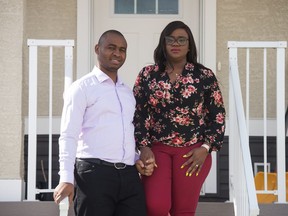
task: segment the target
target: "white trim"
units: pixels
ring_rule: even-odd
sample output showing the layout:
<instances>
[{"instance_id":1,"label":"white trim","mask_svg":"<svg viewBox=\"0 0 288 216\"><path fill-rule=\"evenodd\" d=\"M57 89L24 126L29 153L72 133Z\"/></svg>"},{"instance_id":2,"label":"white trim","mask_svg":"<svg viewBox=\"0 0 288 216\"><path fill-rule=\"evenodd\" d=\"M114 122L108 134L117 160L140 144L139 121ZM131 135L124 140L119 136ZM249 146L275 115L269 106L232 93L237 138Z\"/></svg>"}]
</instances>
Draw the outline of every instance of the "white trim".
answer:
<instances>
[{"instance_id":1,"label":"white trim","mask_svg":"<svg viewBox=\"0 0 288 216\"><path fill-rule=\"evenodd\" d=\"M92 11L94 7L91 7L95 4L93 0L77 0L77 62L76 77L77 79L90 72L94 63L94 59L93 61L94 55L92 54L94 51L94 47L93 42L94 34L92 26L94 25L94 20Z\"/></svg>"},{"instance_id":2,"label":"white trim","mask_svg":"<svg viewBox=\"0 0 288 216\"><path fill-rule=\"evenodd\" d=\"M212 158L212 165L209 174L206 179L203 186L204 188L204 194L207 193L211 194L212 193L217 193L217 154L214 150L211 154Z\"/></svg>"},{"instance_id":3,"label":"white trim","mask_svg":"<svg viewBox=\"0 0 288 216\"><path fill-rule=\"evenodd\" d=\"M263 136L264 127L264 123L262 119L250 119L249 122L249 136ZM277 135L277 124L276 119L267 119L267 136L272 136L276 137ZM229 136L229 119L226 119L226 125L225 136ZM288 132L287 135L288 137Z\"/></svg>"},{"instance_id":4,"label":"white trim","mask_svg":"<svg viewBox=\"0 0 288 216\"><path fill-rule=\"evenodd\" d=\"M249 125L249 135L252 136L263 136L264 127L263 122L263 120L259 119L250 119ZM49 130L48 125L49 120L48 116L42 116L37 118L37 134L49 134ZM267 136L277 136L277 124L275 119L268 119L267 122ZM54 116L52 119L53 128L52 129L52 134L60 134L60 130L61 118L60 116ZM28 133L28 117L26 116L24 120L25 125L24 126L24 132L26 136ZM226 125L225 136L229 136L229 119L226 119Z\"/></svg>"},{"instance_id":5,"label":"white trim","mask_svg":"<svg viewBox=\"0 0 288 216\"><path fill-rule=\"evenodd\" d=\"M20 179L4 179L6 180L0 179L0 201L23 201L25 192L24 181Z\"/></svg>"},{"instance_id":6,"label":"white trim","mask_svg":"<svg viewBox=\"0 0 288 216\"><path fill-rule=\"evenodd\" d=\"M29 109L28 113L29 117L28 119L29 123L28 134L29 134L28 139L29 146L28 151L28 166L29 168L27 172L27 200L35 200L34 191L36 184L36 182L32 180L36 179L36 155L37 157L36 150L37 122L37 79L37 69L38 63L37 58L38 52L37 45L31 45L28 39L29 53L29 104Z\"/></svg>"},{"instance_id":7,"label":"white trim","mask_svg":"<svg viewBox=\"0 0 288 216\"><path fill-rule=\"evenodd\" d=\"M40 116L42 117L37 117L37 134L49 134L49 117L47 116ZM61 117L59 116L55 116L53 117L52 118L52 126L53 124L52 130L52 134L60 134ZM28 118L27 115L24 119L25 126L24 127L24 132L26 136L28 133Z\"/></svg>"},{"instance_id":8,"label":"white trim","mask_svg":"<svg viewBox=\"0 0 288 216\"><path fill-rule=\"evenodd\" d=\"M183 4L181 0L178 0L178 14L161 14L157 13L153 14L136 14L138 13L128 14L115 14L114 11L115 6L114 1L115 0L110 0L110 16L116 18L131 18L131 19L140 17L141 18L148 17L153 19L162 18L171 18L173 17L174 19L178 18L182 18L183 16ZM134 13L136 10L137 5L135 3L134 8ZM156 5L157 7L157 2ZM156 10L157 12L157 9Z\"/></svg>"},{"instance_id":9,"label":"white trim","mask_svg":"<svg viewBox=\"0 0 288 216\"><path fill-rule=\"evenodd\" d=\"M274 41L276 42L270 41L228 41L228 48L262 48L263 50L264 46L266 48L286 48L287 46L287 42L285 41Z\"/></svg>"},{"instance_id":10,"label":"white trim","mask_svg":"<svg viewBox=\"0 0 288 216\"><path fill-rule=\"evenodd\" d=\"M200 0L200 40L199 61L204 65L209 68L214 72L216 73L216 24L217 0Z\"/></svg>"},{"instance_id":11,"label":"white trim","mask_svg":"<svg viewBox=\"0 0 288 216\"><path fill-rule=\"evenodd\" d=\"M277 133L277 180L278 196L277 203L286 203L286 193L287 191L285 178L286 167L286 163L282 163L286 160L286 150L285 134L287 131L285 133L285 49L287 46L287 42L285 42L284 47L277 48L277 83L276 92L277 102L276 106L277 114L277 127L276 125Z\"/></svg>"},{"instance_id":12,"label":"white trim","mask_svg":"<svg viewBox=\"0 0 288 216\"><path fill-rule=\"evenodd\" d=\"M58 47L69 46L74 47L74 40L44 40L32 39L28 39L27 41L27 45L30 46L45 46L49 47L51 46L55 47L60 46Z\"/></svg>"}]
</instances>

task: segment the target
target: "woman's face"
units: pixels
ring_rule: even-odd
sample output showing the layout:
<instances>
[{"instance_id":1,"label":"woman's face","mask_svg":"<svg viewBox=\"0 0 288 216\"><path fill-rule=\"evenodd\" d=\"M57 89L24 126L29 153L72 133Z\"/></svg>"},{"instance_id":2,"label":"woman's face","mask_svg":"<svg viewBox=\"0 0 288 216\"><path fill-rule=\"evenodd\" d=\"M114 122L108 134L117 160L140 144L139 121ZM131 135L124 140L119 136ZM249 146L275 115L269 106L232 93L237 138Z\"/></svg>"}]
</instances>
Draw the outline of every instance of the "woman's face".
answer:
<instances>
[{"instance_id":1,"label":"woman's face","mask_svg":"<svg viewBox=\"0 0 288 216\"><path fill-rule=\"evenodd\" d=\"M174 62L185 61L186 63L186 56L189 51L189 38L187 32L183 29L177 29L173 31L171 35L165 37L167 57L169 61Z\"/></svg>"}]
</instances>

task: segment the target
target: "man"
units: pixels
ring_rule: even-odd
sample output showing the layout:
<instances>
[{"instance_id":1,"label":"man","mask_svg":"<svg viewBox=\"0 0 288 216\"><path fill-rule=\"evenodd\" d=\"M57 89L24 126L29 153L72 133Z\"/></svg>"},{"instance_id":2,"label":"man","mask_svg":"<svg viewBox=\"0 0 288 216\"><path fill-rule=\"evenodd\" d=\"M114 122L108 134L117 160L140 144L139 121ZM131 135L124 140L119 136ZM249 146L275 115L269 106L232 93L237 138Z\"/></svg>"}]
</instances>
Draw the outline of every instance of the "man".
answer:
<instances>
[{"instance_id":1,"label":"man","mask_svg":"<svg viewBox=\"0 0 288 216\"><path fill-rule=\"evenodd\" d=\"M135 164L135 147L133 119L135 107L135 100L131 89L126 86L119 78L117 72L126 60L127 43L123 35L115 30L108 30L102 34L95 48L99 65L91 72L73 83L64 95L64 104L61 123L61 132L59 143L60 182L54 192L54 199L57 204L68 195L70 204L73 200L75 187L74 209L77 216L146 216L144 191ZM143 162L138 160L137 167L141 174L151 175L153 168L145 167ZM152 163L147 160L145 164Z\"/></svg>"}]
</instances>

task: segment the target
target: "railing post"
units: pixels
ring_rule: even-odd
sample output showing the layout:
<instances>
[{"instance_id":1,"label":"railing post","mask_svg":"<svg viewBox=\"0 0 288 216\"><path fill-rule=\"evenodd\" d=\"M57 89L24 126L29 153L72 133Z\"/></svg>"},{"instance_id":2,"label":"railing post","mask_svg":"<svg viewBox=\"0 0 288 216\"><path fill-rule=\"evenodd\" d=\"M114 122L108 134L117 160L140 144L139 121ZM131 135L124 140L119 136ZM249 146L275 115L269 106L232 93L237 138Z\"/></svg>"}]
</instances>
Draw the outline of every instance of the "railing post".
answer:
<instances>
[{"instance_id":1,"label":"railing post","mask_svg":"<svg viewBox=\"0 0 288 216\"><path fill-rule=\"evenodd\" d=\"M68 216L69 206L69 201L68 197L65 197L59 204L59 216Z\"/></svg>"},{"instance_id":2,"label":"railing post","mask_svg":"<svg viewBox=\"0 0 288 216\"><path fill-rule=\"evenodd\" d=\"M286 150L285 149L285 139L286 135L285 126L285 48L283 48L287 46L287 43L282 45L285 46L281 48L277 47L277 91L276 89L277 95L277 109L276 107L277 113L277 177L278 199L278 203L286 203L286 184L285 179L286 165L285 160L286 162L285 154Z\"/></svg>"},{"instance_id":3,"label":"railing post","mask_svg":"<svg viewBox=\"0 0 288 216\"><path fill-rule=\"evenodd\" d=\"M237 134L237 129L236 125L231 122L237 122L236 115L235 106L235 102L233 89L230 85L229 88L229 155L229 159L234 158L235 152L235 146L234 144L235 140L239 140L236 138ZM235 160L229 160L229 198L230 202L233 202L233 196L235 188L234 181L234 175L235 177L234 171L235 163L234 165ZM237 48L230 48L229 51L229 71L231 71L231 64L238 64L236 63L237 53ZM230 73L229 78L229 85L233 84L232 83L232 78Z\"/></svg>"},{"instance_id":4,"label":"railing post","mask_svg":"<svg viewBox=\"0 0 288 216\"><path fill-rule=\"evenodd\" d=\"M232 144L237 146L236 147L231 156L236 159L236 149L238 154L241 154L237 163L233 163L232 171L234 174L234 170L237 166L237 177L232 178L233 192L232 197L233 195L236 216L249 215L259 215L259 209L256 196L255 185L251 183L251 179L253 182L253 176L251 159L249 145L249 135L246 124L245 120L244 107L242 102L242 98L240 81L238 68L237 53L237 46L233 42L229 45L236 47L229 47L229 67L230 84L233 84L233 100L228 104L235 103L233 111L236 111L234 115L238 114L236 119L235 117L234 125L235 131L233 131L233 137L231 137ZM235 135L239 136L239 139L235 139L236 137Z\"/></svg>"},{"instance_id":5,"label":"railing post","mask_svg":"<svg viewBox=\"0 0 288 216\"><path fill-rule=\"evenodd\" d=\"M67 46L65 48L65 82L64 91L70 86L73 80L73 51L74 41L70 40L67 41ZM68 46L69 45L71 46Z\"/></svg>"},{"instance_id":6,"label":"railing post","mask_svg":"<svg viewBox=\"0 0 288 216\"><path fill-rule=\"evenodd\" d=\"M28 141L29 145L28 150L28 163L27 186L27 200L35 201L35 197L36 191L36 163L37 147L36 149L37 133L37 47L35 44L35 40L28 40L29 52L29 114L29 118Z\"/></svg>"}]
</instances>

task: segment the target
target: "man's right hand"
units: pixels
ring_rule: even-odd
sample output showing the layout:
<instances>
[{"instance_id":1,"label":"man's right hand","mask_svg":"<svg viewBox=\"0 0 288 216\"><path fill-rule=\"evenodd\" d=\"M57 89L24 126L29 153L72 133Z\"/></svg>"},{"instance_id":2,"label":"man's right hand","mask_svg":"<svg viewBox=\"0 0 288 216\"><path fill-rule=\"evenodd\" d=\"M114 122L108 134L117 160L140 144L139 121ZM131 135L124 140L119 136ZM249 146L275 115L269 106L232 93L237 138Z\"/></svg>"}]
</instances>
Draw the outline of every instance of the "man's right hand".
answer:
<instances>
[{"instance_id":1,"label":"man's right hand","mask_svg":"<svg viewBox=\"0 0 288 216\"><path fill-rule=\"evenodd\" d=\"M56 188L55 188L53 196L55 203L59 204L64 198L68 196L69 198L69 203L71 204L73 200L74 194L74 185L70 183L62 182L61 183L60 182Z\"/></svg>"}]
</instances>

